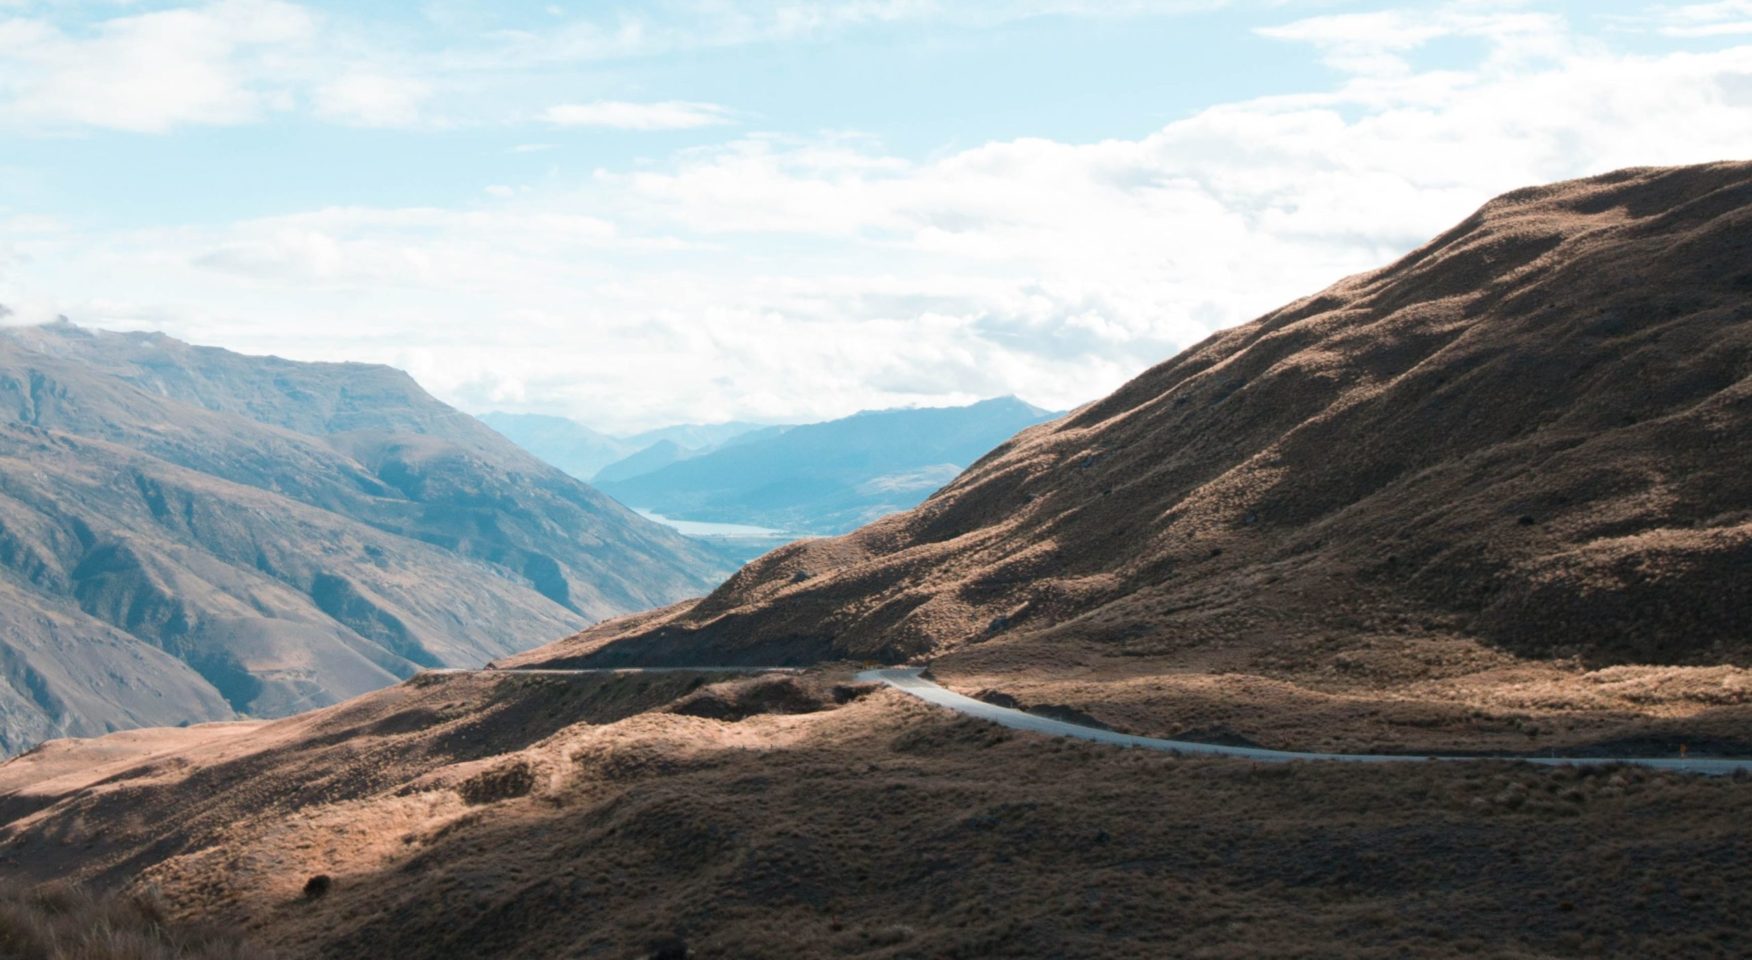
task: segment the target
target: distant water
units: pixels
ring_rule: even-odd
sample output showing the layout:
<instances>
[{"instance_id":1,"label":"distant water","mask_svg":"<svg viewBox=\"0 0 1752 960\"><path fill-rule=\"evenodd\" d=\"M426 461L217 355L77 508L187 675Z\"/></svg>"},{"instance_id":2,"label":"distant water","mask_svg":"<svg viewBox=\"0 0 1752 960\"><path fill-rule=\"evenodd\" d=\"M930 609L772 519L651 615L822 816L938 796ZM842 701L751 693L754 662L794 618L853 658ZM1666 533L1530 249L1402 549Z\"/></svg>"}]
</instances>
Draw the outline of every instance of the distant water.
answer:
<instances>
[{"instance_id":1,"label":"distant water","mask_svg":"<svg viewBox=\"0 0 1752 960\"><path fill-rule=\"evenodd\" d=\"M663 524L687 536L700 537L717 537L795 539L796 535L780 530L752 525L673 519L646 509L635 508L635 512L647 519Z\"/></svg>"}]
</instances>

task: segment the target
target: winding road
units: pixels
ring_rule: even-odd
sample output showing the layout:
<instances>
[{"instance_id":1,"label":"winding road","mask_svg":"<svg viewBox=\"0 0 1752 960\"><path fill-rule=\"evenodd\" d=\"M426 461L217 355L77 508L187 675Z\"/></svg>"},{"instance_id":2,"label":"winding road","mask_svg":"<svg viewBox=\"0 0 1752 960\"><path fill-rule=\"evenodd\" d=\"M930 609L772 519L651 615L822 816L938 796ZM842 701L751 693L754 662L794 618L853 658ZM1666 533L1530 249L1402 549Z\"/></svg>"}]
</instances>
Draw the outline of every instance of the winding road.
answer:
<instances>
[{"instance_id":1,"label":"winding road","mask_svg":"<svg viewBox=\"0 0 1752 960\"><path fill-rule=\"evenodd\" d=\"M1358 754L1288 751L1139 736L1076 724L988 703L947 689L922 676L923 667L897 667L866 670L855 675L859 682L879 682L928 703L1014 730L1190 756L1219 756L1267 762L1320 761L1363 763L1442 762L1509 760L1545 766L1597 766L1630 765L1683 773L1719 776L1752 771L1752 759L1670 757L1660 758L1494 756L1482 755ZM700 667L597 668L593 669L489 669L482 671L451 669L428 671L435 673L470 673L554 675L584 675L687 672L754 674L803 672L797 667Z\"/></svg>"},{"instance_id":2,"label":"winding road","mask_svg":"<svg viewBox=\"0 0 1752 960\"><path fill-rule=\"evenodd\" d=\"M759 674L775 673L798 674L803 672L803 668L789 667L754 666L617 667L613 668L504 668L490 666L483 669L455 668L433 668L421 672L431 674L475 674L560 676L628 674L700 673Z\"/></svg>"},{"instance_id":3,"label":"winding road","mask_svg":"<svg viewBox=\"0 0 1752 960\"><path fill-rule=\"evenodd\" d=\"M860 681L879 682L933 704L1013 729L1115 745L1188 755L1232 757L1266 762L1319 761L1370 763L1484 760L1513 760L1547 766L1615 765L1626 764L1671 771L1710 775L1730 775L1740 771L1752 772L1752 760L1705 758L1644 758L1414 755L1406 754L1349 754L1287 751L1144 737L1075 724L992 704L953 692L921 676L922 668L884 668L865 671L857 675Z\"/></svg>"}]
</instances>

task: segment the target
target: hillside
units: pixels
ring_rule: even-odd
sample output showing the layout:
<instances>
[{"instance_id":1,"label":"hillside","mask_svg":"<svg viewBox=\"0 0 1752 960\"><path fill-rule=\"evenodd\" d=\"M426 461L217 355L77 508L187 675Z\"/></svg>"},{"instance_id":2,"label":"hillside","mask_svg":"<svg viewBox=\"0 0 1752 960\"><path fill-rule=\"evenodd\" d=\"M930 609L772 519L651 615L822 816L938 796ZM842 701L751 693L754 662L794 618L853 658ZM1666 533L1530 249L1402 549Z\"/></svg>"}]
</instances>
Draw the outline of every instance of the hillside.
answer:
<instances>
[{"instance_id":1,"label":"hillside","mask_svg":"<svg viewBox=\"0 0 1752 960\"><path fill-rule=\"evenodd\" d=\"M886 514L909 508L949 481L967 465L1016 432L1053 415L1008 396L963 407L871 411L836 420L747 435L721 448L650 469L650 463L611 466L597 479L600 487L626 504L672 517L703 521L747 524L802 533L841 533Z\"/></svg>"},{"instance_id":2,"label":"hillside","mask_svg":"<svg viewBox=\"0 0 1752 960\"><path fill-rule=\"evenodd\" d=\"M1185 721L1186 703L1214 697L1189 678L1135 685L1121 696L1101 684L1144 675L1258 677L1259 703L1233 719L1270 733L1267 699L1282 713L1344 708L1345 691L1390 689L1459 701L1499 695L1583 702L1639 685L1687 691L1701 704L1745 704L1745 673L1707 673L1752 661L1752 340L1752 164L1721 165L1638 171L1510 193L1405 258L1208 339L1093 404L1008 442L918 509L841 538L797 543L748 566L707 599L596 629L507 663L602 664L934 658L934 670L969 687L1007 682L1016 694L1089 699L1111 721L1158 728ZM1580 671L1628 664L1697 669L1641 676Z\"/></svg>"},{"instance_id":3,"label":"hillside","mask_svg":"<svg viewBox=\"0 0 1752 960\"><path fill-rule=\"evenodd\" d=\"M425 674L345 703L270 722L216 724L55 742L0 766L0 883L61 879L160 897L170 918L221 924L286 957L649 957L1741 957L1749 955L1746 777L1687 777L1632 767L1542 767L1499 760L1401 764L1257 763L1118 749L1009 731L856 680L849 660L926 660L938 681L984 699L1125 730L1276 747L1408 754L1752 755L1746 580L1752 434L1752 163L1620 173L1509 194L1405 259L1209 339L1096 403L1006 442L921 506L841 538L800 542L752 564L707 598L617 619L503 665L810 663L800 674L737 677L707 672Z\"/></svg>"},{"instance_id":4,"label":"hillside","mask_svg":"<svg viewBox=\"0 0 1752 960\"><path fill-rule=\"evenodd\" d=\"M1313 956L1738 958L1752 947L1744 916L1747 783L1619 770L1551 770L1506 764L1270 765L1191 759L1027 737L933 710L893 692L833 686L828 677L741 680L674 674L567 678L509 673L423 677L350 703L244 730L163 731L163 740L61 742L0 767L0 876L20 883L55 878L160 897L172 918L234 930L284 958L753 957L1274 957Z\"/></svg>"},{"instance_id":5,"label":"hillside","mask_svg":"<svg viewBox=\"0 0 1752 960\"><path fill-rule=\"evenodd\" d=\"M0 752L12 752L50 736L88 735L131 726L223 719L237 712L272 716L346 699L429 666L474 663L516 649L531 636L698 593L713 584L723 565L714 556L533 459L472 419L430 398L400 371L363 365L303 364L190 346L160 335L99 333L64 324L0 330L0 593L5 593Z\"/></svg>"}]
</instances>

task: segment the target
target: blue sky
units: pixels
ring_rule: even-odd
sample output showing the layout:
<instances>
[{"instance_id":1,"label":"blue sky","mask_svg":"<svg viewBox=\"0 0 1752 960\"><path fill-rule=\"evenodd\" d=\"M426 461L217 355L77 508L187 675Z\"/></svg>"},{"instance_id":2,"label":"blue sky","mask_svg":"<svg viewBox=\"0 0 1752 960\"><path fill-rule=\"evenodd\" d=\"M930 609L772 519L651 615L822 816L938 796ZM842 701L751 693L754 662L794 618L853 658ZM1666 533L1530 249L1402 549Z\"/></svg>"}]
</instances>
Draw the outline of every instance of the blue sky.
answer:
<instances>
[{"instance_id":1,"label":"blue sky","mask_svg":"<svg viewBox=\"0 0 1752 960\"><path fill-rule=\"evenodd\" d=\"M825 0L805 2L302 4L273 0L179 3L0 0L0 299L18 323L64 314L89 325L149 329L253 352L396 363L463 408L548 411L623 430L677 420L826 418L873 406L957 402L1007 392L1056 408L1091 399L1210 332L1397 256L1506 188L1625 166L1752 155L1752 0L1693 3L1356 3L1337 0Z\"/></svg>"}]
</instances>

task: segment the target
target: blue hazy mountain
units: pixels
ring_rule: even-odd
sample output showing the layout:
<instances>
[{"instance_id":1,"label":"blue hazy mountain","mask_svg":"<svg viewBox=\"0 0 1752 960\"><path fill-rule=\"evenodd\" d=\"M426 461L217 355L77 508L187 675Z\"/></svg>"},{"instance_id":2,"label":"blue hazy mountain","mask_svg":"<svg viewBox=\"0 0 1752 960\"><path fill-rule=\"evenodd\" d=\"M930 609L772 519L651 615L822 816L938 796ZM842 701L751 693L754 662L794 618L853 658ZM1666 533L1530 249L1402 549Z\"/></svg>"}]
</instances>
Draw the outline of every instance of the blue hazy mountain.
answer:
<instances>
[{"instance_id":1,"label":"blue hazy mountain","mask_svg":"<svg viewBox=\"0 0 1752 960\"><path fill-rule=\"evenodd\" d=\"M632 469L660 466L675 459L714 449L749 433L772 429L766 425L736 421L717 424L678 424L628 435L610 435L565 417L539 414L492 412L479 415L480 420L529 453L579 479L591 480L607 466L655 450L633 464ZM625 467L615 475L630 476Z\"/></svg>"},{"instance_id":2,"label":"blue hazy mountain","mask_svg":"<svg viewBox=\"0 0 1752 960\"><path fill-rule=\"evenodd\" d=\"M653 472L694 456L696 452L670 439L661 439L629 456L607 465L596 473L591 482L598 484L623 480Z\"/></svg>"},{"instance_id":3,"label":"blue hazy mountain","mask_svg":"<svg viewBox=\"0 0 1752 960\"><path fill-rule=\"evenodd\" d=\"M594 430L568 418L547 415L500 412L488 412L478 418L509 440L548 463L575 477L587 480L603 467L640 449L641 445Z\"/></svg>"},{"instance_id":4,"label":"blue hazy mountain","mask_svg":"<svg viewBox=\"0 0 1752 960\"><path fill-rule=\"evenodd\" d=\"M656 443L668 441L688 451L697 453L710 450L736 442L747 435L764 431L781 431L789 427L773 426L743 421L730 421L716 424L680 424L662 427L623 437L632 451L642 450Z\"/></svg>"},{"instance_id":5,"label":"blue hazy mountain","mask_svg":"<svg viewBox=\"0 0 1752 960\"><path fill-rule=\"evenodd\" d=\"M1056 416L1011 396L960 407L902 409L866 412L832 421L747 434L722 447L624 478L600 475L596 486L626 504L673 518L754 525L812 534L842 533L880 516L915 506L984 454L1020 430Z\"/></svg>"}]
</instances>

